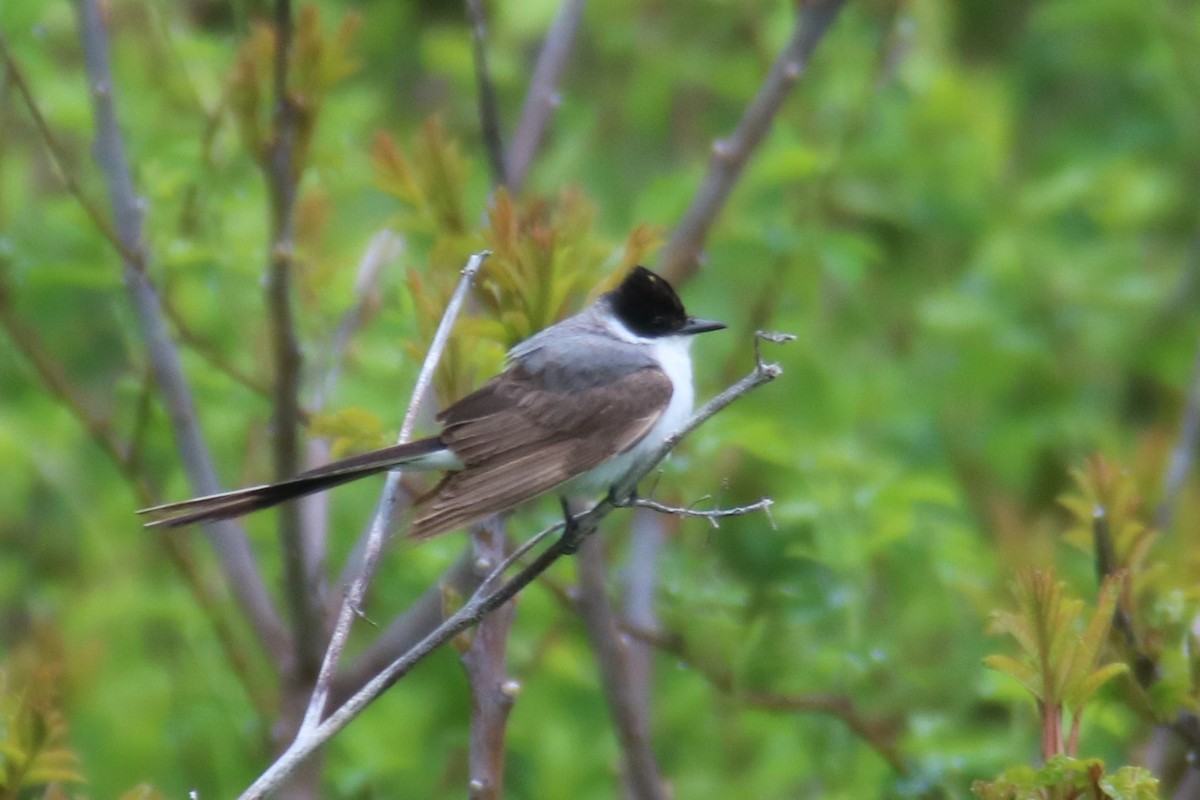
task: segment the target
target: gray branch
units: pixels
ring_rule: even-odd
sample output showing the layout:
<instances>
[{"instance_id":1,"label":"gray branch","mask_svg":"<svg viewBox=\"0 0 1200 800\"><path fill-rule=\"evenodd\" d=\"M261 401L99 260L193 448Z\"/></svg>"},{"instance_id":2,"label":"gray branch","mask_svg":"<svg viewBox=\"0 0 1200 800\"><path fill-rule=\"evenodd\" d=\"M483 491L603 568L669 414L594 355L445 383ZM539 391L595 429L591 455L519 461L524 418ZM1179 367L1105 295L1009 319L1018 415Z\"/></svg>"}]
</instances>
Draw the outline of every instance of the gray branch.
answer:
<instances>
[{"instance_id":1,"label":"gray branch","mask_svg":"<svg viewBox=\"0 0 1200 800\"><path fill-rule=\"evenodd\" d=\"M642 498L634 498L627 504L634 507L642 508L669 515L707 519L714 528L719 528L718 520L729 517L744 515L761 510L769 516L773 501L769 498L763 498L751 504L729 508L721 508L706 510L702 510L690 507L673 506Z\"/></svg>"},{"instance_id":2,"label":"gray branch","mask_svg":"<svg viewBox=\"0 0 1200 800\"><path fill-rule=\"evenodd\" d=\"M368 317L377 295L377 285L384 266L396 258L404 248L404 239L392 231L384 228L372 237L360 261L353 291L354 303L341 316L320 363L309 409L310 417L323 411L337 384L350 341ZM303 539L307 562L321 578L314 586L317 601L323 607L322 616L333 620L337 607L330 599L325 568L327 553L329 499L327 493L318 493L301 499ZM329 440L322 438L310 438L306 445L305 462L308 469L331 461Z\"/></svg>"},{"instance_id":3,"label":"gray branch","mask_svg":"<svg viewBox=\"0 0 1200 800\"><path fill-rule=\"evenodd\" d=\"M401 491L401 471L390 471L363 550L359 572L350 583L334 626L302 724L296 736L296 742L305 740L321 721L339 660L354 620L359 611L383 548L387 532L391 528ZM462 276L444 313L418 377L397 441L399 445L410 440L421 400L432 380L434 372L448 341L451 330L465 302L468 292L483 261L491 254L488 250L471 255L462 272Z\"/></svg>"},{"instance_id":4,"label":"gray branch","mask_svg":"<svg viewBox=\"0 0 1200 800\"><path fill-rule=\"evenodd\" d=\"M600 538L590 537L580 545L577 562L578 582L577 608L584 623L600 674L601 684L622 752L623 773L629 797L639 800L664 800L669 796L652 748L648 707L638 702L638 694L632 683L626 647L606 585L607 571Z\"/></svg>"},{"instance_id":5,"label":"gray branch","mask_svg":"<svg viewBox=\"0 0 1200 800\"><path fill-rule=\"evenodd\" d=\"M114 90L109 59L107 33L96 0L78 0L79 30L96 127L95 159L104 176L120 243L124 278L185 471L195 496L221 492L210 454L200 430L193 399L180 360L178 350L169 337L157 291L145 270L147 258L141 232L143 201L136 196L113 101ZM231 521L206 524L203 528L242 609L264 645L279 664L288 658L288 637L263 582L243 529Z\"/></svg>"},{"instance_id":6,"label":"gray branch","mask_svg":"<svg viewBox=\"0 0 1200 800\"><path fill-rule=\"evenodd\" d=\"M772 126L775 117L792 87L804 73L811 55L842 8L846 0L811 0L801 4L791 38L775 62L767 77L730 136L714 144L709 169L689 208L671 236L659 260L659 272L673 284L679 285L696 270L709 232L745 166Z\"/></svg>"},{"instance_id":7,"label":"gray branch","mask_svg":"<svg viewBox=\"0 0 1200 800\"><path fill-rule=\"evenodd\" d=\"M532 76L518 123L511 140L505 161L506 167L507 183L513 191L519 190L523 184L543 139L551 117L559 104L557 85L571 51L576 33L581 23L586 0L564 0L548 32Z\"/></svg>"},{"instance_id":8,"label":"gray branch","mask_svg":"<svg viewBox=\"0 0 1200 800\"><path fill-rule=\"evenodd\" d=\"M633 515L627 559L623 569L624 587L623 593L624 617L637 627L648 630L657 629L660 624L654 607L658 580L658 559L666 540L666 528L662 517L645 509L638 509ZM653 654L650 645L635 639L626 640L625 645L628 677L634 703L646 716L651 713L650 681L652 676Z\"/></svg>"},{"instance_id":9,"label":"gray branch","mask_svg":"<svg viewBox=\"0 0 1200 800\"><path fill-rule=\"evenodd\" d=\"M520 685L507 675L507 644L515 613L515 602L509 602L498 608L481 621L466 651L461 654L461 660L467 675L471 698L471 715L468 760L469 781L468 788L470 800L498 800L503 796L505 743L508 719ZM506 540L505 527L507 515L494 515L483 522L471 527L471 544L476 570L483 578L505 559Z\"/></svg>"}]
</instances>

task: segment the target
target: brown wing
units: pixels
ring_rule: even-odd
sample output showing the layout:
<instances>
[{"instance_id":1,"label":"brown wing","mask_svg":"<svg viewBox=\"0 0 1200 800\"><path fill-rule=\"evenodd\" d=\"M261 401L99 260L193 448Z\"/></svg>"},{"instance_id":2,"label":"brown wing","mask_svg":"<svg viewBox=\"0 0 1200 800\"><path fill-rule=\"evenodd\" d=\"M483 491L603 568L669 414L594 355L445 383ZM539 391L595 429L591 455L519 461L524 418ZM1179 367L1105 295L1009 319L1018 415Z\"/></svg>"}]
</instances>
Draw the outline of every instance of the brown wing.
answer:
<instances>
[{"instance_id":1,"label":"brown wing","mask_svg":"<svg viewBox=\"0 0 1200 800\"><path fill-rule=\"evenodd\" d=\"M442 440L465 464L464 470L447 474L418 509L409 536L422 539L459 527L490 513L510 508L541 494L635 445L653 426L668 405L672 392L671 380L658 369L645 368L601 386L571 391L569 400L518 369L510 370L442 413Z\"/></svg>"}]
</instances>

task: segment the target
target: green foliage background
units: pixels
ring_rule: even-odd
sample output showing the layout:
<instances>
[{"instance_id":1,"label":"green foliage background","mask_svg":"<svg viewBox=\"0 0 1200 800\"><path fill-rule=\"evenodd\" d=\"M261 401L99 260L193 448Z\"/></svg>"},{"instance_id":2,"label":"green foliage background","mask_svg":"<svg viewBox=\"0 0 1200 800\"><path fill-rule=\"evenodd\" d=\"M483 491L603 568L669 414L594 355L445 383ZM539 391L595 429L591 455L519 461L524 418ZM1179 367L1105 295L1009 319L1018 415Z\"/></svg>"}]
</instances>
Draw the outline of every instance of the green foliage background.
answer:
<instances>
[{"instance_id":1,"label":"green foliage background","mask_svg":"<svg viewBox=\"0 0 1200 800\"><path fill-rule=\"evenodd\" d=\"M657 494L686 504L709 492L721 505L774 497L774 529L763 516L677 525L661 564L660 615L700 663L731 675L732 694L670 655L657 658L653 701L655 750L679 797L915 796L940 786L949 796L1037 755L1038 715L1017 684L981 663L1004 644L984 631L1018 565L1056 563L1084 597L1095 596L1089 556L1061 542L1070 518L1056 503L1082 459L1097 450L1130 468L1153 505L1177 431L1196 355L1200 282L1200 7L1184 0L935 1L889 2L852 2L825 40L713 231L704 268L682 293L695 313L730 321L730 331L697 342L701 397L748 370L755 327L796 333L796 343L774 350L785 376L717 417L671 459ZM0 607L5 651L53 640L65 666L62 703L90 797L112 797L145 780L171 796L230 797L267 763L265 724L219 649L208 622L155 540L132 515L139 498L6 338L0 346ZM206 434L229 486L266 479L268 400L213 365L215 358L258 380L270 374L261 285L267 240L265 186L229 112L228 89L238 47L263 9L258 2L110 2L117 106L145 205L152 274L199 345L182 345ZM561 105L527 186L549 197L576 186L594 208L598 257L615 266L628 233L643 222L669 230L688 205L715 140L730 131L790 30L793 9L781 2L621 2L590 6L561 88ZM483 226L489 182L479 133L469 33L459 4L318 2L327 33L353 10L363 21L348 54L358 68L324 97L301 201L298 318L310 365L351 300L356 263L373 232L391 225L407 236L401 266L422 273L450 260L428 225L377 186L371 155L375 131L389 132L412 159L420 127L435 113L463 156L462 211L469 227ZM114 254L64 187L9 80L0 85L0 274L4 303L31 324L94 411L124 436L148 414L143 458L163 498L188 495L161 407L142 401L146 366ZM520 601L509 666L523 686L510 723L510 797L614 797L617 750L581 626L552 593L534 586ZM469 709L464 678L452 651L426 662L335 741L324 778L330 797L461 796ZM2 3L0 26L87 193L104 206L103 185L90 157L91 117L71 3ZM417 366L406 345L421 335L403 268L385 274L378 313L357 337L332 409L369 409L385 432L397 427ZM504 119L511 129L554 4L540 0L490 7L489 52ZM895 736L910 771L901 776L865 741L832 716L761 710L743 701L752 692L843 694ZM462 546L461 534L393 554L378 579L371 613L384 619L426 588ZM1126 765L1150 729L1108 686L1084 722L1082 754ZM1196 595L1200 494L1191 480L1151 558ZM336 492L334 558L356 538L376 486ZM247 522L273 586L280 570L269 514ZM495 366L495 347L471 361L470 346L461 357L481 375ZM619 564L627 536L614 516L607 537Z\"/></svg>"}]
</instances>

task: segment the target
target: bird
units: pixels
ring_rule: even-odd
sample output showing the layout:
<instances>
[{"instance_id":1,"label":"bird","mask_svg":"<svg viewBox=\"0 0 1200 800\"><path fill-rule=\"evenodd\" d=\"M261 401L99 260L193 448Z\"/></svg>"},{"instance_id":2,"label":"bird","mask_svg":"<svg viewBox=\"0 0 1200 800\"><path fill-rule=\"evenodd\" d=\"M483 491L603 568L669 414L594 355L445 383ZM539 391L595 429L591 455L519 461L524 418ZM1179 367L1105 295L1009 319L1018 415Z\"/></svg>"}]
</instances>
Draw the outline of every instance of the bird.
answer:
<instances>
[{"instance_id":1,"label":"bird","mask_svg":"<svg viewBox=\"0 0 1200 800\"><path fill-rule=\"evenodd\" d=\"M636 471L648 468L665 440L680 429L692 414L694 402L693 367L690 346L696 334L724 329L725 323L691 317L669 282L644 266L636 266L611 290L580 311L517 343L508 353L503 371L436 415L442 430L437 435L348 457L275 482L153 507L137 512L154 517L145 526L168 528L233 518L388 470L437 470L445 473L434 487L416 500L407 535L414 540L429 539L554 491L563 502L610 490Z\"/></svg>"}]
</instances>

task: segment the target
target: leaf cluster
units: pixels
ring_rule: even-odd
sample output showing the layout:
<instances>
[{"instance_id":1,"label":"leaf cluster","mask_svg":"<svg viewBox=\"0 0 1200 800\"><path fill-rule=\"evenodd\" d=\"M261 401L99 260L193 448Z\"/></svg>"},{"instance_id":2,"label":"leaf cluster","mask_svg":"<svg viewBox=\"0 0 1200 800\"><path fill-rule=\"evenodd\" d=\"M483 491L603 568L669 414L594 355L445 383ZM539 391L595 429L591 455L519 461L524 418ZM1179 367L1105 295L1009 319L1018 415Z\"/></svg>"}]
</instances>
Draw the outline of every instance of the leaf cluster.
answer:
<instances>
[{"instance_id":1,"label":"leaf cluster","mask_svg":"<svg viewBox=\"0 0 1200 800\"><path fill-rule=\"evenodd\" d=\"M980 800L1158 800L1158 782L1147 769L1127 765L1108 775L1100 759L1082 759L1058 754L1040 768L1021 766L1010 768L994 781L974 783L972 790Z\"/></svg>"},{"instance_id":2,"label":"leaf cluster","mask_svg":"<svg viewBox=\"0 0 1200 800\"><path fill-rule=\"evenodd\" d=\"M1021 572L1012 585L1018 608L1016 612L998 611L993 614L990 633L1011 635L1020 647L1022 659L996 654L985 659L985 664L1017 679L1044 709L1064 708L1078 716L1100 686L1128 670L1123 662L1099 663L1106 644L1124 573L1107 576L1099 591L1095 606L1082 629L1084 601L1065 595L1065 586L1052 572L1030 569ZM1054 752L1064 752L1059 742Z\"/></svg>"},{"instance_id":3,"label":"leaf cluster","mask_svg":"<svg viewBox=\"0 0 1200 800\"><path fill-rule=\"evenodd\" d=\"M322 104L334 85L353 73L358 67L353 53L356 33L361 24L361 16L355 13L346 14L336 32L331 35L323 34L318 7L311 5L301 6L288 59L295 67L288 70L283 97L277 97L275 82L279 43L275 27L265 22L256 22L240 47L229 79L228 101L246 149L260 165L265 165L274 144L272 118L280 113L280 103L287 103L295 114L294 136L290 167L293 179L298 179L309 159L312 138Z\"/></svg>"}]
</instances>

